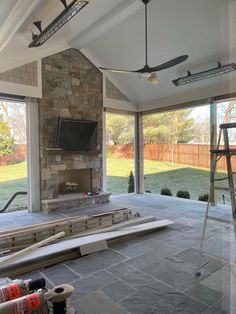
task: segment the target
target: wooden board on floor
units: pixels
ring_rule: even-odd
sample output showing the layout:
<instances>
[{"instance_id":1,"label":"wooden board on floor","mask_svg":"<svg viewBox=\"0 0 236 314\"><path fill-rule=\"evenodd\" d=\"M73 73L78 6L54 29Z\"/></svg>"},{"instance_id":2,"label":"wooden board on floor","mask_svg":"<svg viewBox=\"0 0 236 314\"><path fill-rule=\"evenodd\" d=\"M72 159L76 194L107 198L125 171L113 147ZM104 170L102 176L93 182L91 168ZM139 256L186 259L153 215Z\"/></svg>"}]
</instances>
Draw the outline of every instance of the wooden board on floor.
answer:
<instances>
[{"instance_id":1,"label":"wooden board on floor","mask_svg":"<svg viewBox=\"0 0 236 314\"><path fill-rule=\"evenodd\" d=\"M64 252L57 252L47 256L47 258L39 258L33 262L32 261L20 263L16 265L10 265L4 269L0 269L0 277L16 277L23 274L33 271L42 269L60 263L81 257L80 249L76 248L74 249L70 249ZM155 230L155 229L143 231L139 233L128 234L125 236L118 237L107 241L108 246L113 244L132 239L141 235L147 234L147 233L161 230L167 226L164 224L161 226Z\"/></svg>"},{"instance_id":2,"label":"wooden board on floor","mask_svg":"<svg viewBox=\"0 0 236 314\"><path fill-rule=\"evenodd\" d=\"M128 220L134 217L134 213L133 209L127 208L117 210L113 211L84 217L72 217L60 220L54 221L50 223L35 225L29 226L31 227L13 229L13 230L0 235L0 249L2 250L9 249L13 251L23 248L43 240L60 232L65 232L65 238L90 230L98 229L112 226L114 224Z\"/></svg>"},{"instance_id":3,"label":"wooden board on floor","mask_svg":"<svg viewBox=\"0 0 236 314\"><path fill-rule=\"evenodd\" d=\"M47 260L51 255L60 253L62 255L68 251L72 250L79 249L81 245L91 244L98 241L104 241L104 239L108 243L113 240L134 235L139 235L161 229L169 225L173 224L173 222L169 220L162 220L158 221L150 222L144 224L127 227L118 230L91 235L75 239L65 240L58 243L49 245L35 250L35 251L30 253L23 257L21 257L15 262L10 265L10 268L16 268L20 265L24 263L32 263L37 262L38 259L43 259ZM0 269L0 273L4 270Z\"/></svg>"},{"instance_id":4,"label":"wooden board on floor","mask_svg":"<svg viewBox=\"0 0 236 314\"><path fill-rule=\"evenodd\" d=\"M148 222L155 221L158 219L154 216L149 215L151 216L137 217L133 218L129 220L124 221L119 223L113 224L112 226L104 228L92 230L91 232L90 230L88 231L82 232L78 234L72 236L67 239L72 239L100 233L123 229L123 228L131 226L137 225Z\"/></svg>"},{"instance_id":5,"label":"wooden board on floor","mask_svg":"<svg viewBox=\"0 0 236 314\"><path fill-rule=\"evenodd\" d=\"M87 244L81 245L80 248L80 252L81 256L87 255L93 253L102 251L107 249L108 247L106 240L101 240L99 241Z\"/></svg>"}]
</instances>

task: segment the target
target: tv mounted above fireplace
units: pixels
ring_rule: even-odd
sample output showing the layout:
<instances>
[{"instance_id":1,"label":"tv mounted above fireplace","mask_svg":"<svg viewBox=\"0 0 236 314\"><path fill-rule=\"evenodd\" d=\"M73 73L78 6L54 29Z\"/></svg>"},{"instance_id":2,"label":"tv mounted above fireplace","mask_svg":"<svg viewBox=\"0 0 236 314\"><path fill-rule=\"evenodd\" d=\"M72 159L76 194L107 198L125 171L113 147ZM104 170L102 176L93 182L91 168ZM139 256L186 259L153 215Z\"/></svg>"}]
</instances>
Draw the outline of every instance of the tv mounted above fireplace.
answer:
<instances>
[{"instance_id":1,"label":"tv mounted above fireplace","mask_svg":"<svg viewBox=\"0 0 236 314\"><path fill-rule=\"evenodd\" d=\"M81 120L69 119L59 118L58 123L57 143L57 147L61 148L66 151L77 151L86 152L96 150L97 144L97 122L88 120Z\"/></svg>"}]
</instances>

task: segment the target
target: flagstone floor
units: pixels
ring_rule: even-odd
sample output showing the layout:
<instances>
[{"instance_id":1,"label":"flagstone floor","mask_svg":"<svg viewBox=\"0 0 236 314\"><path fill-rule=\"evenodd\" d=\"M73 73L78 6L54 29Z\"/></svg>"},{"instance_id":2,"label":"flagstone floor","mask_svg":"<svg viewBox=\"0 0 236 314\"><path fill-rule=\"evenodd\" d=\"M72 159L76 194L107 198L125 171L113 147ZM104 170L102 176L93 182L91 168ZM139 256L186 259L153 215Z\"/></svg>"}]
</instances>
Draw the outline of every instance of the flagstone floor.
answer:
<instances>
[{"instance_id":1,"label":"flagstone floor","mask_svg":"<svg viewBox=\"0 0 236 314\"><path fill-rule=\"evenodd\" d=\"M120 314L124 313L137 314L166 314L179 313L194 314L201 313L205 314L236 313L236 247L233 227L224 223L208 222L204 250L207 254L202 259L203 268L199 277L195 276L199 255L199 249L201 231L206 203L152 194L138 195L130 194L111 197L111 203L104 206L76 211L61 212L51 215L47 215L40 213L30 214L24 211L2 214L0 218L0 230L59 219L69 216L97 213L121 207L130 206L135 208L143 215L153 215L160 219L167 218L175 222L166 229L114 245L107 250L22 276L22 278L28 278L45 277L49 287L64 283L70 283L75 287L75 291L70 300L76 308L79 314ZM211 209L213 215L227 219L231 219L230 207L225 206L218 206Z\"/></svg>"}]
</instances>

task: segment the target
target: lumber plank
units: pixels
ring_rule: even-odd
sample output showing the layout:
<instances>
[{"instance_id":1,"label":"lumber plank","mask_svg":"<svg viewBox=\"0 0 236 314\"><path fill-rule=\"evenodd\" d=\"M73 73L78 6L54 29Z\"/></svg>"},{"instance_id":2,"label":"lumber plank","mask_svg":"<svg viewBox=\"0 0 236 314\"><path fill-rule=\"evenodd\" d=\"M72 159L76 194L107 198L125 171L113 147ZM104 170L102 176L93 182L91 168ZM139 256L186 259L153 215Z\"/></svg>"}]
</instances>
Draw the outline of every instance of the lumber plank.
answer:
<instances>
[{"instance_id":1,"label":"lumber plank","mask_svg":"<svg viewBox=\"0 0 236 314\"><path fill-rule=\"evenodd\" d=\"M101 240L92 243L86 244L80 246L80 252L81 256L87 255L93 253L99 252L107 249L108 247L106 240Z\"/></svg>"},{"instance_id":2,"label":"lumber plank","mask_svg":"<svg viewBox=\"0 0 236 314\"><path fill-rule=\"evenodd\" d=\"M86 215L80 216L69 217L61 219L43 223L30 225L31 226L26 226L17 228L9 229L8 231L4 230L5 231L0 231L0 236L2 235L4 236L8 234L14 235L12 234L17 234L22 231L36 230L34 229L37 228L41 229L40 228L48 226L52 226L54 225L56 226L67 221L83 221L91 217L101 217L109 216L112 214L114 214L120 211L132 210L135 208L131 208L123 207L124 208L114 209L116 210L101 213L92 215L90 216Z\"/></svg>"},{"instance_id":3,"label":"lumber plank","mask_svg":"<svg viewBox=\"0 0 236 314\"><path fill-rule=\"evenodd\" d=\"M115 223L122 221L127 220L133 217L133 209L125 208L117 210L98 214L90 216L80 217L72 217L54 222L44 224L34 225L29 228L20 228L16 229L12 232L8 232L0 235L0 249L2 250L9 249L15 251L22 248L27 246L38 242L50 236L52 236L60 232L65 232L65 237L69 237L75 234L86 232L87 230L91 230L108 227Z\"/></svg>"},{"instance_id":4,"label":"lumber plank","mask_svg":"<svg viewBox=\"0 0 236 314\"><path fill-rule=\"evenodd\" d=\"M65 234L66 233L62 232L55 235L33 245L15 253L7 256L0 259L0 268L1 268L7 265L12 262L14 263L15 261L18 262L18 259L25 256L30 253L44 245L46 245L51 242L52 242L57 239L64 236Z\"/></svg>"},{"instance_id":5,"label":"lumber plank","mask_svg":"<svg viewBox=\"0 0 236 314\"><path fill-rule=\"evenodd\" d=\"M68 238L69 239L71 239L86 236L96 234L103 232L113 231L115 230L119 230L125 227L133 226L136 225L157 220L157 218L153 216L149 215L151 216L137 217L133 218L129 220L118 223L106 228L102 228L90 231L87 231L83 233L76 234Z\"/></svg>"},{"instance_id":6,"label":"lumber plank","mask_svg":"<svg viewBox=\"0 0 236 314\"><path fill-rule=\"evenodd\" d=\"M108 241L123 237L128 236L135 234L141 234L146 232L150 232L168 226L174 223L169 220L161 220L159 221L155 221L133 226L125 227L120 230L110 231L78 238L75 239L65 240L58 243L49 245L39 248L32 252L31 252L25 256L20 257L17 262L15 262L10 266L17 267L18 264L26 262L33 262L39 258L43 258L47 259L51 255L58 252L63 253L69 250L78 249L82 245L89 244L97 241L104 240ZM2 259L0 258L0 264Z\"/></svg>"},{"instance_id":7,"label":"lumber plank","mask_svg":"<svg viewBox=\"0 0 236 314\"><path fill-rule=\"evenodd\" d=\"M30 261L23 262L16 265L14 264L4 268L0 268L0 276L5 277L14 277L33 271L42 269L56 264L81 257L80 249L76 248L68 248L68 250L64 252L57 252L55 248L55 252L51 252L51 255L48 255L47 258L40 257L34 260L34 262ZM174 222L168 221L170 220L165 220L163 224L163 222L157 226L153 230L153 227L149 229L147 228L140 233L132 234L128 234L122 236L107 240L108 247L113 244L128 240L143 234L147 234L147 233L156 231L161 230ZM66 240L62 241L65 242Z\"/></svg>"}]
</instances>

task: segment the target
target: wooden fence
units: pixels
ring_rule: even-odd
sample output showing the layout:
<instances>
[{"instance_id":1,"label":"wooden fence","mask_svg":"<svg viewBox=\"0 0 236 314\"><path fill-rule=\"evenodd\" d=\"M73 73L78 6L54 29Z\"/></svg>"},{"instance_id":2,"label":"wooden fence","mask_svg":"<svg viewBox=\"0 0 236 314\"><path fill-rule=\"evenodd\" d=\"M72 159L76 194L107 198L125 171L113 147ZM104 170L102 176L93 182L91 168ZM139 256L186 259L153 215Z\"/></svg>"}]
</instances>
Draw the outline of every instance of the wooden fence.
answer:
<instances>
[{"instance_id":1,"label":"wooden fence","mask_svg":"<svg viewBox=\"0 0 236 314\"><path fill-rule=\"evenodd\" d=\"M191 166L206 168L210 168L210 156L209 149L210 151L210 146L206 144L166 144L155 143L151 144L144 144L144 159L149 160L156 160L169 162L173 162L179 164L183 164ZM130 159L134 158L134 144L129 144L127 145L107 145L107 149L111 153L113 157L120 158L125 158ZM222 157L218 164L218 170L226 170L226 164L225 157ZM232 163L233 169L236 169L236 155L232 159Z\"/></svg>"},{"instance_id":2,"label":"wooden fence","mask_svg":"<svg viewBox=\"0 0 236 314\"><path fill-rule=\"evenodd\" d=\"M27 144L16 144L14 148L13 154L2 157L0 157L0 166L5 166L9 164L14 161L22 161L27 159Z\"/></svg>"}]
</instances>

